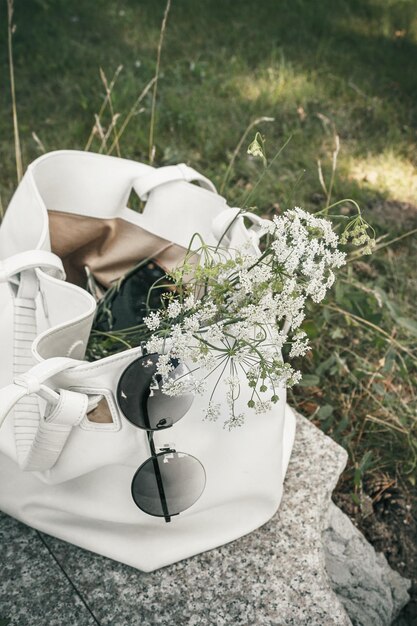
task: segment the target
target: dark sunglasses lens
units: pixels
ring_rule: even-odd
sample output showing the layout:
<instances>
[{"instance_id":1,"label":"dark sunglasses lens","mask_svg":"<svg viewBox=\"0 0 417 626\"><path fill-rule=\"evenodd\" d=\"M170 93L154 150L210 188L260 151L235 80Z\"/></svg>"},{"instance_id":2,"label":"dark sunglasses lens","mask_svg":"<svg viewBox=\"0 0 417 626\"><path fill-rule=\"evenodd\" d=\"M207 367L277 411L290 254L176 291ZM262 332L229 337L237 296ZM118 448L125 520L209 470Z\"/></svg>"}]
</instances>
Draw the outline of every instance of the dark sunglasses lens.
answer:
<instances>
[{"instance_id":1,"label":"dark sunglasses lens","mask_svg":"<svg viewBox=\"0 0 417 626\"><path fill-rule=\"evenodd\" d=\"M159 454L145 461L137 471L132 481L132 494L134 502L141 510L150 515L162 517L176 515L187 509L195 503L201 495L204 489L206 480L205 471L201 463L193 456L177 452L168 452Z\"/></svg>"},{"instance_id":2,"label":"dark sunglasses lens","mask_svg":"<svg viewBox=\"0 0 417 626\"><path fill-rule=\"evenodd\" d=\"M185 393L179 396L168 396L161 391L162 381L155 375L159 354L151 354L142 357L133 362L124 372L119 382L117 393L117 397L120 408L127 419L138 427L149 430L156 430L169 427L183 417L189 409L193 401L194 396L190 393ZM189 371L185 365L178 363L169 375L170 379L175 380L179 378L185 381Z\"/></svg>"}]
</instances>

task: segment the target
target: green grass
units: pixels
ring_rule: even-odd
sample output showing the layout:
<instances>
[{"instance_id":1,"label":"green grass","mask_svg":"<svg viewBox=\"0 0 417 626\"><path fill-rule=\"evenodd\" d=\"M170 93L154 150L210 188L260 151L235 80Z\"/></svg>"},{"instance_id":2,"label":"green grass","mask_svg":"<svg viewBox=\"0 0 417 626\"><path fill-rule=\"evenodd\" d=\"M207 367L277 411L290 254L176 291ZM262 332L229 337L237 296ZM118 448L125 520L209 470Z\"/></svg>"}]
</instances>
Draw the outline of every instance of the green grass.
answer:
<instances>
[{"instance_id":1,"label":"green grass","mask_svg":"<svg viewBox=\"0 0 417 626\"><path fill-rule=\"evenodd\" d=\"M173 0L164 42L156 113L156 165L185 161L221 184L233 151L248 124L261 115L275 118L274 122L261 124L255 129L264 133L269 159L290 139L288 144L250 198L262 214L296 205L314 210L323 206L325 197L319 181L317 163L320 158L325 179L329 181L335 131L341 142L332 200L354 197L381 236L387 234L387 241L417 227L417 75L414 62L417 51L417 0L320 0L208 1ZM310 310L307 326L313 340L314 352L302 365L310 385L294 389L293 402L325 430L349 449L351 461L347 477L358 491L363 472L386 472L408 485L415 483L417 456L416 395L416 314L417 282L415 276L417 241L414 235L382 249L371 256L350 264L324 310ZM119 124L154 73L157 46L165 2L157 0L127 1L102 0L71 3L61 0L16 1L14 47L16 89L23 158L26 165L41 152L31 133L35 132L47 150L84 147L104 94L98 67L110 78L120 63L124 66L113 92L113 110L122 114ZM5 206L15 186L14 149L7 77L6 20L2 20L1 74L3 96L0 103L1 198ZM147 161L151 94L142 103L144 110L134 116L120 143L123 156ZM237 158L226 192L231 204L239 205L260 175L263 164L248 157L243 149ZM2 0L0 6L4 16L7 4ZM98 151L100 144L96 139L91 148Z\"/></svg>"}]
</instances>

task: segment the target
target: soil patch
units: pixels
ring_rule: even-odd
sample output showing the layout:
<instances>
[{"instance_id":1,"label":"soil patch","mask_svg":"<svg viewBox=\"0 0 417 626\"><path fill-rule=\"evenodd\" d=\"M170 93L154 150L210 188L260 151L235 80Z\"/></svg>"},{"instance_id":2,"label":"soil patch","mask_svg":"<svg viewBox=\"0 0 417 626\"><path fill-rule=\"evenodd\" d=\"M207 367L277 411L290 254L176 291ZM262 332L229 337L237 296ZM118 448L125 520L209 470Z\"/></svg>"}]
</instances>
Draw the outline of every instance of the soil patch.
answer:
<instances>
[{"instance_id":1,"label":"soil patch","mask_svg":"<svg viewBox=\"0 0 417 626\"><path fill-rule=\"evenodd\" d=\"M360 499L361 505L357 505L348 489L351 484L342 480L333 496L335 503L345 512L373 546L377 552L383 552L391 566L403 576L412 580L412 585L410 592L411 599L395 623L398 626L417 626L417 489L407 491L388 481L385 486L381 481L376 485L374 480L366 483Z\"/></svg>"}]
</instances>

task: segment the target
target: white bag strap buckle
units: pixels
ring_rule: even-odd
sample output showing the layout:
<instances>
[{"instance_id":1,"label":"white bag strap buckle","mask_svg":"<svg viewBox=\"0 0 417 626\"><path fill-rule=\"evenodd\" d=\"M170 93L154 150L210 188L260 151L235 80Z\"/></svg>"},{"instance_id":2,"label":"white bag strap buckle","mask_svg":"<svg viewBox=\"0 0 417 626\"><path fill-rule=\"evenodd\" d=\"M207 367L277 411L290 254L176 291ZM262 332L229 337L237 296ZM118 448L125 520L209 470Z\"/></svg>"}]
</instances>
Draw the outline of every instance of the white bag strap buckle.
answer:
<instances>
[{"instance_id":1,"label":"white bag strap buckle","mask_svg":"<svg viewBox=\"0 0 417 626\"><path fill-rule=\"evenodd\" d=\"M44 383L51 377L65 370L77 366L80 361L62 357L55 357L36 365L26 373L16 376L13 383L0 390L0 425L16 404L26 396L35 395L45 400L47 404L45 415L41 415L39 411L26 413L16 412L14 423L15 438L18 464L22 470L31 471L44 471L50 469L56 463L69 436L73 427L80 423L89 410L89 399L87 395L82 393L60 389L54 390Z\"/></svg>"},{"instance_id":2,"label":"white bag strap buckle","mask_svg":"<svg viewBox=\"0 0 417 626\"><path fill-rule=\"evenodd\" d=\"M204 188L212 192L217 193L216 188L210 180L192 168L183 163L176 165L161 167L143 175L135 179L133 183L133 188L141 200L147 200L151 191L162 184L178 181L197 182Z\"/></svg>"}]
</instances>

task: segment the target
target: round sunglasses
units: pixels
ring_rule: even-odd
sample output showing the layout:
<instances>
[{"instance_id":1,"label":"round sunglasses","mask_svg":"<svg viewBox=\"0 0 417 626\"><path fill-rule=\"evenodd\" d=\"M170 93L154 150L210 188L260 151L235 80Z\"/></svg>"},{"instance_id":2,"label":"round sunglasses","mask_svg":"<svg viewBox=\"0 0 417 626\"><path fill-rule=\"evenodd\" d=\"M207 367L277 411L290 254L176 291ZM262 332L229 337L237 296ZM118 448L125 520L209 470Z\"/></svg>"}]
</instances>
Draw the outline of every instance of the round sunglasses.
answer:
<instances>
[{"instance_id":1,"label":"round sunglasses","mask_svg":"<svg viewBox=\"0 0 417 626\"><path fill-rule=\"evenodd\" d=\"M191 455L177 451L168 445L156 452L153 436L155 432L165 430L171 427L183 417L191 407L194 397L191 393L185 393L179 396L168 396L162 392L162 378L157 372L158 353L142 355L129 365L120 377L117 389L117 400L122 413L131 424L147 432L151 456L138 468L132 480L131 491L134 502L141 510L150 515L158 517L164 517L166 522L170 522L172 517L186 510L198 500L205 488L206 476L204 468L200 461ZM171 362L173 368L168 377L174 380L189 375L189 369L174 358Z\"/></svg>"}]
</instances>

